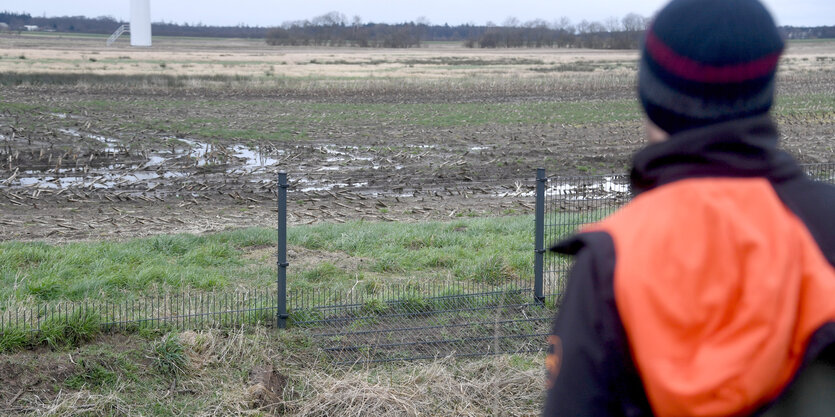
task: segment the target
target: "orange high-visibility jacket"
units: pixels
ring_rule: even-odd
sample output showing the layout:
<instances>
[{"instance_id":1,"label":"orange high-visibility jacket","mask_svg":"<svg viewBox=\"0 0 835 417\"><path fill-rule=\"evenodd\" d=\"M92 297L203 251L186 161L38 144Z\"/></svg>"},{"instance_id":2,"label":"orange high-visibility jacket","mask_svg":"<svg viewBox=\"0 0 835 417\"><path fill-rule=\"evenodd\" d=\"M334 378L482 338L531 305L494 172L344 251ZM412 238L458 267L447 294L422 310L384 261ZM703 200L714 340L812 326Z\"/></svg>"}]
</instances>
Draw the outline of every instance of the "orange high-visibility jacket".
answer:
<instances>
[{"instance_id":1,"label":"orange high-visibility jacket","mask_svg":"<svg viewBox=\"0 0 835 417\"><path fill-rule=\"evenodd\" d=\"M835 187L808 179L789 155L777 149L777 133L768 116L761 116L683 132L662 143L649 146L635 155L632 181L638 195L620 211L554 247L554 251L577 255L550 339L548 359L549 387L545 415L596 415L723 416L757 414L776 402L806 364L835 348L835 317Z\"/></svg>"}]
</instances>

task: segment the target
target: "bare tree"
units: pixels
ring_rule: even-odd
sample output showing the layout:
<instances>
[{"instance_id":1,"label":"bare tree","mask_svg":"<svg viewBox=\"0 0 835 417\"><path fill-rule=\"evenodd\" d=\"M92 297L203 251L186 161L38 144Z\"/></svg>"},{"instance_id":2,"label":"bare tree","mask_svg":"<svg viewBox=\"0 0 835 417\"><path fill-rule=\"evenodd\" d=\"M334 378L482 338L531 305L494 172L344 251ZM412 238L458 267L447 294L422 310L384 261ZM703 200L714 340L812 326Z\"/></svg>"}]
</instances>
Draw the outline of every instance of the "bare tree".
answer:
<instances>
[{"instance_id":1,"label":"bare tree","mask_svg":"<svg viewBox=\"0 0 835 417\"><path fill-rule=\"evenodd\" d=\"M620 20L616 17L612 16L612 17L607 18L604 23L606 31L613 33L613 32L617 32L621 30L621 25Z\"/></svg>"},{"instance_id":2,"label":"bare tree","mask_svg":"<svg viewBox=\"0 0 835 417\"><path fill-rule=\"evenodd\" d=\"M591 32L590 28L591 24L591 23L584 19L579 23L577 25L577 32L580 34L585 34Z\"/></svg>"},{"instance_id":3,"label":"bare tree","mask_svg":"<svg viewBox=\"0 0 835 417\"><path fill-rule=\"evenodd\" d=\"M562 30L567 31L573 33L574 29L571 23L571 20L567 17L564 16L559 19L552 22L551 27L552 29L560 31Z\"/></svg>"},{"instance_id":4,"label":"bare tree","mask_svg":"<svg viewBox=\"0 0 835 417\"><path fill-rule=\"evenodd\" d=\"M621 22L623 30L627 32L637 32L645 30L646 28L647 19L640 15L634 13L630 13L622 18Z\"/></svg>"}]
</instances>

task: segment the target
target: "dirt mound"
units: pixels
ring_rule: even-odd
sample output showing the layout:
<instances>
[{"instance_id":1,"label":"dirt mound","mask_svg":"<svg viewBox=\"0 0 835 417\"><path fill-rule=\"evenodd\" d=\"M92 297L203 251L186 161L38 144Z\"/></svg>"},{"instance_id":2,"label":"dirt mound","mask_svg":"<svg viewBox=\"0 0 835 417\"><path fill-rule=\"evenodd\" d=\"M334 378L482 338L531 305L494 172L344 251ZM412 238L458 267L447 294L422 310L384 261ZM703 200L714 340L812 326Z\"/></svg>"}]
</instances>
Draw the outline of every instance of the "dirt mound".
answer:
<instances>
[{"instance_id":1,"label":"dirt mound","mask_svg":"<svg viewBox=\"0 0 835 417\"><path fill-rule=\"evenodd\" d=\"M274 369L272 365L265 365L254 368L250 373L250 385L247 390L254 407L260 408L265 407L278 407L282 401L282 396L288 381L287 377Z\"/></svg>"}]
</instances>

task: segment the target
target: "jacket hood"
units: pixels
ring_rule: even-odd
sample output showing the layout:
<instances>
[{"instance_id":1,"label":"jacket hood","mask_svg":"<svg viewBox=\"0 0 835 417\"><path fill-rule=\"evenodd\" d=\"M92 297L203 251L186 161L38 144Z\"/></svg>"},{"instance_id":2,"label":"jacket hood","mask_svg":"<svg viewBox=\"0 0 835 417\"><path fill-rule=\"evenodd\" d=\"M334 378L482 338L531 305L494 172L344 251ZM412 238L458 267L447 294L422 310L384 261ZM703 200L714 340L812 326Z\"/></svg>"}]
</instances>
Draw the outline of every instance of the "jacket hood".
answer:
<instances>
[{"instance_id":1,"label":"jacket hood","mask_svg":"<svg viewBox=\"0 0 835 417\"><path fill-rule=\"evenodd\" d=\"M803 174L801 169L789 154L777 148L778 136L776 127L768 114L755 117L745 118L685 131L672 135L666 141L648 146L635 154L631 174L632 189L635 194L681 179L699 177L764 177L773 182L780 182Z\"/></svg>"}]
</instances>

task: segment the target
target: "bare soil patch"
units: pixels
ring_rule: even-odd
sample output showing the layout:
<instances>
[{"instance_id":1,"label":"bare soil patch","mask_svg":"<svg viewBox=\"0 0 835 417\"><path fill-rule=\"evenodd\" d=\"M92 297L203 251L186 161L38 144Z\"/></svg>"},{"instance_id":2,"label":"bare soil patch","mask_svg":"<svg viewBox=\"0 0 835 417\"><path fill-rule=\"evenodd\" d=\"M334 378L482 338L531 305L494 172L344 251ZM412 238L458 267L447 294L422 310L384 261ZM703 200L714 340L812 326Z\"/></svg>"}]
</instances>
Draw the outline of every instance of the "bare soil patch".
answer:
<instances>
[{"instance_id":1,"label":"bare soil patch","mask_svg":"<svg viewBox=\"0 0 835 417\"><path fill-rule=\"evenodd\" d=\"M24 352L19 354L5 355L0 359L0 413L7 415L22 413L29 410L31 404L39 402L49 402L55 398L66 380L76 372L76 365L70 361L70 356L65 355L57 358L47 353L34 353Z\"/></svg>"}]
</instances>

